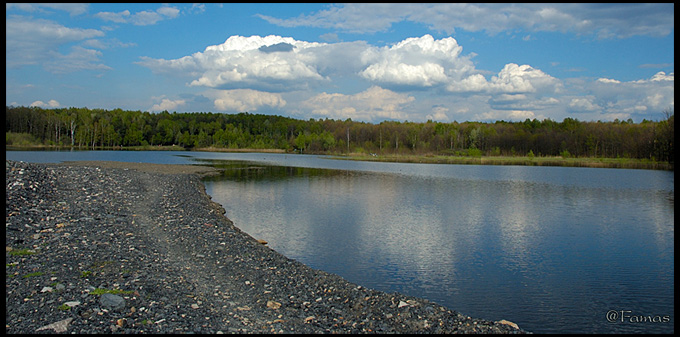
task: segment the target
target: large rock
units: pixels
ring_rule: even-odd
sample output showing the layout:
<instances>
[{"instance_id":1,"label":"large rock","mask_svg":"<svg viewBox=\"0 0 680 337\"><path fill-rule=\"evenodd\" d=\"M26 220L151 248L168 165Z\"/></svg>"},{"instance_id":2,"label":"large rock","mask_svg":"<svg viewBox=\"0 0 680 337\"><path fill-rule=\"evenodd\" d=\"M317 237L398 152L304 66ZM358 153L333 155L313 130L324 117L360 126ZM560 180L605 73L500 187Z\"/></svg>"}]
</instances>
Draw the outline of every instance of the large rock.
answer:
<instances>
[{"instance_id":1,"label":"large rock","mask_svg":"<svg viewBox=\"0 0 680 337\"><path fill-rule=\"evenodd\" d=\"M101 295L100 300L100 304L104 307L113 310L119 310L124 308L126 303L124 298L114 294L106 293Z\"/></svg>"}]
</instances>

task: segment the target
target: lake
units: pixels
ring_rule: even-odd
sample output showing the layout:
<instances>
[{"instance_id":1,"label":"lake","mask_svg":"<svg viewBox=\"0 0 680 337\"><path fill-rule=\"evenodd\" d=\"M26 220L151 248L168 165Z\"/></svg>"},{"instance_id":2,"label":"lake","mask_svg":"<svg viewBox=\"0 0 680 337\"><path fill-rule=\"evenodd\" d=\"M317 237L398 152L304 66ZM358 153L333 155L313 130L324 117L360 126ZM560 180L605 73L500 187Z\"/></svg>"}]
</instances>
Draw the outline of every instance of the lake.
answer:
<instances>
[{"instance_id":1,"label":"lake","mask_svg":"<svg viewBox=\"0 0 680 337\"><path fill-rule=\"evenodd\" d=\"M329 157L291 154L127 151L6 151L7 159L35 162L58 162L72 160L108 160L155 163L212 165L226 169L223 175L204 179L207 192L221 205L235 225L256 238L266 240L272 249L317 269L335 273L352 282L387 292L398 292L431 300L469 316L493 320L508 319L526 330L539 333L674 333L674 173L665 171L588 168L380 163L336 160Z\"/></svg>"}]
</instances>

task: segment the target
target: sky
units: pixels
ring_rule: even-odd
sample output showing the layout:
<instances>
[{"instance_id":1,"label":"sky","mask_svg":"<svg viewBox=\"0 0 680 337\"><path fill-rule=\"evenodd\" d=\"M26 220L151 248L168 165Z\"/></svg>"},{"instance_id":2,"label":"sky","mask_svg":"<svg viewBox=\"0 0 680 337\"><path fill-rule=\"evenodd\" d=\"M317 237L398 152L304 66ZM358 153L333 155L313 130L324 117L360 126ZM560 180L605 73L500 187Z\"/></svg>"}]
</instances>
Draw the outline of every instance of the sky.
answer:
<instances>
[{"instance_id":1,"label":"sky","mask_svg":"<svg viewBox=\"0 0 680 337\"><path fill-rule=\"evenodd\" d=\"M184 4L174 3L53 4L21 3L6 5L6 105L51 108L78 107L150 111L234 113L245 112L285 116L303 120L324 118L379 123L387 120L420 122L513 121L574 118L582 121L661 120L668 109L674 110L674 3L605 4L403 3L345 4L309 3Z\"/></svg>"}]
</instances>

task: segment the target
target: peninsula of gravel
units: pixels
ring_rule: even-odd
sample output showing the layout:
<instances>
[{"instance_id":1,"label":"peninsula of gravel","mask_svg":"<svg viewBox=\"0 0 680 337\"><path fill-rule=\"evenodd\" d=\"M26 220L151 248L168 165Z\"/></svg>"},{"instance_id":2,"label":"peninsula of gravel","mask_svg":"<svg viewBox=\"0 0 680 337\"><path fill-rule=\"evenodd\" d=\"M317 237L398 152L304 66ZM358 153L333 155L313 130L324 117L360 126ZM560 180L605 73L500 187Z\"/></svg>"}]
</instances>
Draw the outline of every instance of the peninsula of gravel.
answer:
<instances>
[{"instance_id":1,"label":"peninsula of gravel","mask_svg":"<svg viewBox=\"0 0 680 337\"><path fill-rule=\"evenodd\" d=\"M358 333L526 333L513 323L472 318L427 300L398 293L386 293L351 283L337 275L314 269L282 255L242 231L225 216L222 206L210 200L201 181L201 175L216 173L214 168L189 165L161 165L114 162L74 162L54 164L27 163L6 160L6 333Z\"/></svg>"}]
</instances>

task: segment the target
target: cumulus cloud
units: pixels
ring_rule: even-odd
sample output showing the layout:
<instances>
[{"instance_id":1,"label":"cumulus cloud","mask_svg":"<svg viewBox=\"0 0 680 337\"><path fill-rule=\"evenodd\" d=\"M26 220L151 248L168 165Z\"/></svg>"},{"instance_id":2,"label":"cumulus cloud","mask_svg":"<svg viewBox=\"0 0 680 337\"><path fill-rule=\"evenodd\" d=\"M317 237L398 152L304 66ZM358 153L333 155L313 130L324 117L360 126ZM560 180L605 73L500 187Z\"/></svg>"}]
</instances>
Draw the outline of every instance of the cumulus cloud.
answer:
<instances>
[{"instance_id":1,"label":"cumulus cloud","mask_svg":"<svg viewBox=\"0 0 680 337\"><path fill-rule=\"evenodd\" d=\"M448 114L449 108L448 108L441 106L436 106L432 108L432 113L427 115L426 118L429 120L448 122L449 118Z\"/></svg>"},{"instance_id":2,"label":"cumulus cloud","mask_svg":"<svg viewBox=\"0 0 680 337\"><path fill-rule=\"evenodd\" d=\"M493 90L503 92L535 92L541 90L546 90L556 92L559 90L559 80L549 75L538 69L533 68L528 65L524 65L520 66L513 63L505 65L503 69L499 72L498 76L492 77L491 84Z\"/></svg>"},{"instance_id":3,"label":"cumulus cloud","mask_svg":"<svg viewBox=\"0 0 680 337\"><path fill-rule=\"evenodd\" d=\"M486 75L488 71L476 69L469 56L462 55L462 48L454 38L434 39L431 35L409 38L389 46L379 47L360 42L316 43L270 35L266 36L231 36L222 44L205 47L203 51L172 60L143 58L137 63L157 73L183 77L188 86L209 89L204 95L210 98L215 108L221 111L254 111L286 107L291 113L308 116L375 121L382 119L445 120L497 119L554 118L559 120L572 113L578 113L579 118L601 119L606 120L617 114L642 115L673 105L674 74L661 72L642 80L626 82L604 78L596 80L579 79L560 80L541 70L526 64L507 63L495 75ZM364 91L354 94L327 91L317 95L310 90L340 83L346 80L361 80L371 86ZM464 107L467 112L460 112L459 107Z\"/></svg>"},{"instance_id":4,"label":"cumulus cloud","mask_svg":"<svg viewBox=\"0 0 680 337\"><path fill-rule=\"evenodd\" d=\"M166 111L174 111L179 107L185 105L186 101L187 100L172 100L164 98L163 98L160 103L155 104L148 110L151 111L155 112Z\"/></svg>"},{"instance_id":5,"label":"cumulus cloud","mask_svg":"<svg viewBox=\"0 0 680 337\"><path fill-rule=\"evenodd\" d=\"M262 107L281 108L285 106L287 102L280 96L282 94L265 92L249 89L236 89L232 90L214 90L208 91L205 95L213 99L215 108L221 111L238 112L252 112L256 111Z\"/></svg>"},{"instance_id":6,"label":"cumulus cloud","mask_svg":"<svg viewBox=\"0 0 680 337\"><path fill-rule=\"evenodd\" d=\"M519 65L512 63L505 65L501 71L489 81L480 74L474 74L460 81L449 84L446 88L451 92L476 92L509 93L558 92L562 86L559 80L543 72L528 65Z\"/></svg>"},{"instance_id":7,"label":"cumulus cloud","mask_svg":"<svg viewBox=\"0 0 680 337\"><path fill-rule=\"evenodd\" d=\"M674 73L657 72L649 78L631 81L621 81L614 79L601 78L592 82L580 82L571 87L577 87L580 96L569 99L569 112L582 113L594 113L586 116L592 119L614 120L614 118L625 119L636 117L651 119L659 119L653 114L659 114L663 109L674 106Z\"/></svg>"},{"instance_id":8,"label":"cumulus cloud","mask_svg":"<svg viewBox=\"0 0 680 337\"><path fill-rule=\"evenodd\" d=\"M368 50L363 53L362 60L369 65L359 73L362 77L375 82L388 85L401 85L421 87L430 87L445 83L460 76L459 74L468 72L474 68L469 58L461 57L462 48L453 37L436 40L430 35L425 35L417 38L408 38L392 46L380 48L376 50Z\"/></svg>"},{"instance_id":9,"label":"cumulus cloud","mask_svg":"<svg viewBox=\"0 0 680 337\"><path fill-rule=\"evenodd\" d=\"M328 93L324 92L306 100L301 104L303 108L308 109L311 114L321 117L335 118L342 119L351 118L355 120L363 120L370 121L386 119L405 119L409 117L405 110L405 105L414 101L414 97L399 93L376 86L372 86L366 90L352 95L348 95L337 93Z\"/></svg>"},{"instance_id":10,"label":"cumulus cloud","mask_svg":"<svg viewBox=\"0 0 680 337\"><path fill-rule=\"evenodd\" d=\"M583 97L572 98L568 104L568 108L573 112L597 112L602 110L602 107L595 103L595 97L591 95Z\"/></svg>"},{"instance_id":11,"label":"cumulus cloud","mask_svg":"<svg viewBox=\"0 0 680 337\"><path fill-rule=\"evenodd\" d=\"M50 100L46 103L42 101L38 100L39 101L35 101L28 106L34 107L47 108L57 108L61 105L60 104L58 101L54 100Z\"/></svg>"},{"instance_id":12,"label":"cumulus cloud","mask_svg":"<svg viewBox=\"0 0 680 337\"><path fill-rule=\"evenodd\" d=\"M324 44L305 42L283 37L270 35L265 37L255 36L248 37L236 36L229 37L223 44L219 45L208 46L205 50L179 59L171 60L144 58L138 63L149 68L154 72L169 73L183 72L190 77L198 77L189 83L190 86L201 86L210 88L227 89L247 88L259 90L281 91L306 88L309 82L322 81L326 79L317 71L315 64L317 60L313 49L320 48Z\"/></svg>"},{"instance_id":13,"label":"cumulus cloud","mask_svg":"<svg viewBox=\"0 0 680 337\"><path fill-rule=\"evenodd\" d=\"M674 73L671 73L667 75L665 72L661 71L654 75L647 81L644 80L636 81L636 83L657 82L674 82Z\"/></svg>"},{"instance_id":14,"label":"cumulus cloud","mask_svg":"<svg viewBox=\"0 0 680 337\"><path fill-rule=\"evenodd\" d=\"M170 60L143 57L138 63L157 73L187 77L189 86L223 89L235 89L246 88L263 91L282 91L304 90L328 82L337 76L357 76L376 85L398 91L431 89L441 87L453 93L478 92L511 93L534 92L557 92L561 85L557 79L528 65L507 64L497 75L488 80L476 69L469 56L462 56L462 47L452 38L434 39L431 35L409 38L390 46L380 47L370 46L364 42L342 43L320 43L299 41L292 38L271 35L266 37L254 36L231 36L223 44L209 46L202 52Z\"/></svg>"},{"instance_id":15,"label":"cumulus cloud","mask_svg":"<svg viewBox=\"0 0 680 337\"><path fill-rule=\"evenodd\" d=\"M359 76L371 82L393 89L401 87L412 88L430 88L446 84L474 71L474 66L469 57L461 56L462 48L453 37L436 40L430 35L406 39L392 46L374 47L362 42L321 43L300 41L290 38L270 35L265 37L255 36L246 37L238 36L229 37L224 44L209 46L204 50L181 58L168 60L143 57L138 63L157 73L182 74L191 79L188 85L222 89L246 88L271 91L286 91L306 89L326 82L333 76Z\"/></svg>"},{"instance_id":16,"label":"cumulus cloud","mask_svg":"<svg viewBox=\"0 0 680 337\"><path fill-rule=\"evenodd\" d=\"M534 111L524 110L500 111L495 111L493 110L480 113L478 113L473 116L473 120L487 121L491 121L496 120L520 121L528 119L537 119L541 120L547 118L542 115L536 115Z\"/></svg>"},{"instance_id":17,"label":"cumulus cloud","mask_svg":"<svg viewBox=\"0 0 680 337\"><path fill-rule=\"evenodd\" d=\"M493 109L500 110L531 111L542 110L555 106L561 101L553 97L532 97L534 96L518 95L501 95L497 97L493 97L489 100L489 104Z\"/></svg>"}]
</instances>

